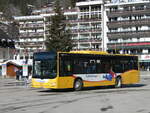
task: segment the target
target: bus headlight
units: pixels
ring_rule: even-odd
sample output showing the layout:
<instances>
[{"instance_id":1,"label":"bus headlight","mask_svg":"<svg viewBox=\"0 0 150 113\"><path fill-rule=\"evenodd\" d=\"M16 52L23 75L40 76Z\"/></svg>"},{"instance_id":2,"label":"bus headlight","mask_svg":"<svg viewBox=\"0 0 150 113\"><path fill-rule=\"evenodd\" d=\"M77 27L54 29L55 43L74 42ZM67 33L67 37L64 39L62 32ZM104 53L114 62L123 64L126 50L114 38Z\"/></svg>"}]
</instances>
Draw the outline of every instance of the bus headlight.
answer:
<instances>
[{"instance_id":1,"label":"bus headlight","mask_svg":"<svg viewBox=\"0 0 150 113\"><path fill-rule=\"evenodd\" d=\"M52 82L51 85L52 86L56 86L56 82Z\"/></svg>"}]
</instances>

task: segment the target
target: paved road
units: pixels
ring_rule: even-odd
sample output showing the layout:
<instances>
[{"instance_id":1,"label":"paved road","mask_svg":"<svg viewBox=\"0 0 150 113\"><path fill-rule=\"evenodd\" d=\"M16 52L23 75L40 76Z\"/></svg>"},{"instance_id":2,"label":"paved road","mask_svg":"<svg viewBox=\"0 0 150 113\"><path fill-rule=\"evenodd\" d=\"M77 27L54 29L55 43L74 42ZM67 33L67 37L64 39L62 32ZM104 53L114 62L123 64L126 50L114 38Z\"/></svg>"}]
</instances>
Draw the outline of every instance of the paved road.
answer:
<instances>
[{"instance_id":1,"label":"paved road","mask_svg":"<svg viewBox=\"0 0 150 113\"><path fill-rule=\"evenodd\" d=\"M150 77L142 77L141 82L137 84L131 86L127 86L123 88L118 88L118 89L102 87L98 88L91 88L85 89L82 91L75 92L71 90L61 90L53 91L45 89L36 89L28 87L22 86L24 85L20 82L19 82L14 79L0 79L0 113L150 113Z\"/></svg>"}]
</instances>

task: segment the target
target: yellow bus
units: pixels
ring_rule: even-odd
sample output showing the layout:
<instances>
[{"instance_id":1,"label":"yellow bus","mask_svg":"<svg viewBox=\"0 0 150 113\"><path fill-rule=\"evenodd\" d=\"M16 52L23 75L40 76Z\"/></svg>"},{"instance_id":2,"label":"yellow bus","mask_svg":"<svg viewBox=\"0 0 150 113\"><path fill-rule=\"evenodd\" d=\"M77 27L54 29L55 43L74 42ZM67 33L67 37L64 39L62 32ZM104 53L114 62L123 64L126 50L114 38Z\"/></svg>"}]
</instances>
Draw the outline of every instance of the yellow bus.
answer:
<instances>
[{"instance_id":1,"label":"yellow bus","mask_svg":"<svg viewBox=\"0 0 150 113\"><path fill-rule=\"evenodd\" d=\"M84 87L103 86L105 86L112 85L116 87L120 87L124 84L131 84L138 83L140 79L138 61L138 57L133 55L119 54L110 54L106 52L98 51L73 51L69 52L42 52L34 53L33 58L33 68L32 83L32 87L39 88L61 89L68 88L74 88L74 90L80 90Z\"/></svg>"}]
</instances>

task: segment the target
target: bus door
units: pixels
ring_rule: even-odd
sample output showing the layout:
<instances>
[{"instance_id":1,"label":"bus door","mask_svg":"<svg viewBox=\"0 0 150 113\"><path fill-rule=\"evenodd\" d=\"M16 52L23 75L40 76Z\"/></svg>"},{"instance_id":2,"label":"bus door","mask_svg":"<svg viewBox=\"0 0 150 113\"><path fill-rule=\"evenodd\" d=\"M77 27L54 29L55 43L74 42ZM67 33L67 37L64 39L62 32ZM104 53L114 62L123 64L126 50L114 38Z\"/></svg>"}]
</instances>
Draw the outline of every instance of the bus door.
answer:
<instances>
[{"instance_id":1,"label":"bus door","mask_svg":"<svg viewBox=\"0 0 150 113\"><path fill-rule=\"evenodd\" d=\"M66 57L64 54L60 54L59 65L59 75L58 79L59 83L58 81L58 87L63 88L72 88L73 84L72 82L73 80L73 76L72 78L73 74L73 72L72 72L73 70L73 66L72 61L70 57L66 55Z\"/></svg>"}]
</instances>

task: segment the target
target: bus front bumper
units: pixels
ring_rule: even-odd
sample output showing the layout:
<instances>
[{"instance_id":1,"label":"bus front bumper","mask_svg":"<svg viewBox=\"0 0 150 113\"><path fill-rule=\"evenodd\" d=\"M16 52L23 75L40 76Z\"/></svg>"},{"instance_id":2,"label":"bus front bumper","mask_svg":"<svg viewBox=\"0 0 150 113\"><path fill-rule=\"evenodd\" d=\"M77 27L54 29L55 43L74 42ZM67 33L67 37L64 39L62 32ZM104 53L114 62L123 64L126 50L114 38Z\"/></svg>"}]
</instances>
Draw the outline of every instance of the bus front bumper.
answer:
<instances>
[{"instance_id":1,"label":"bus front bumper","mask_svg":"<svg viewBox=\"0 0 150 113\"><path fill-rule=\"evenodd\" d=\"M50 88L54 89L58 87L57 86L56 80L46 79L37 79L33 78L32 81L32 82L31 86L35 88Z\"/></svg>"}]
</instances>

